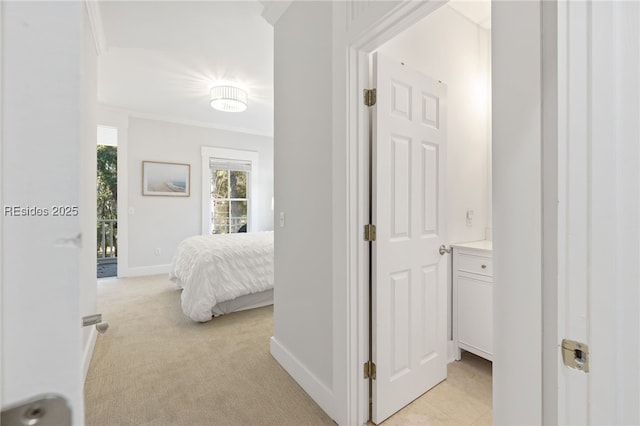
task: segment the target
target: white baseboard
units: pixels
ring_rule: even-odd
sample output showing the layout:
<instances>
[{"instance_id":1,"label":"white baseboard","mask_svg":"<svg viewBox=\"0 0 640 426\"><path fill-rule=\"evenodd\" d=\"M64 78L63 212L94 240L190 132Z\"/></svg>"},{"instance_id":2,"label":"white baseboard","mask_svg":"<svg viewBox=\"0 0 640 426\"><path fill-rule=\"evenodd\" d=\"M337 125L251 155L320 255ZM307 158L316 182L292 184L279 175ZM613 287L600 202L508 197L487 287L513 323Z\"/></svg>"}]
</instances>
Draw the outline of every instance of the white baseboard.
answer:
<instances>
[{"instance_id":1,"label":"white baseboard","mask_svg":"<svg viewBox=\"0 0 640 426\"><path fill-rule=\"evenodd\" d=\"M133 277L155 275L164 274L168 274L171 269L171 264L166 264L164 265L158 265L142 267L131 267L123 271L119 271L118 276L122 278L127 277Z\"/></svg>"},{"instance_id":2,"label":"white baseboard","mask_svg":"<svg viewBox=\"0 0 640 426\"><path fill-rule=\"evenodd\" d=\"M447 343L447 357L448 363L450 363L456 361L457 354L458 350L453 340L449 340Z\"/></svg>"},{"instance_id":3,"label":"white baseboard","mask_svg":"<svg viewBox=\"0 0 640 426\"><path fill-rule=\"evenodd\" d=\"M85 345L83 352L82 361L82 365L83 383L85 383L90 365L96 342L98 333L95 327L90 327L89 336Z\"/></svg>"},{"instance_id":4,"label":"white baseboard","mask_svg":"<svg viewBox=\"0 0 640 426\"><path fill-rule=\"evenodd\" d=\"M285 370L322 409L333 419L337 418L336 413L333 412L336 406L334 393L324 384L304 365L272 336L271 338L270 349L271 354L276 360Z\"/></svg>"}]
</instances>

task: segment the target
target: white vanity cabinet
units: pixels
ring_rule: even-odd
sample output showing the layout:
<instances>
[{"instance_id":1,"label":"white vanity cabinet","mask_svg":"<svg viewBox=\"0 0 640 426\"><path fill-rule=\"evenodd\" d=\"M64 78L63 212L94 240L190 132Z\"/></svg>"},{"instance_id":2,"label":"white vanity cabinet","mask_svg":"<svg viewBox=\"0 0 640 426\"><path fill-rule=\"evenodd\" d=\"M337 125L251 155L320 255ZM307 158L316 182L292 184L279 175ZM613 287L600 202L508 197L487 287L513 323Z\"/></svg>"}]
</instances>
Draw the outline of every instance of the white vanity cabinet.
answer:
<instances>
[{"instance_id":1,"label":"white vanity cabinet","mask_svg":"<svg viewBox=\"0 0 640 426\"><path fill-rule=\"evenodd\" d=\"M452 244L453 252L453 269L452 273L453 291L452 297L453 307L453 339L457 349L456 359L460 359L461 348L492 361L493 349L492 268L492 252L491 241L476 241L466 243Z\"/></svg>"}]
</instances>

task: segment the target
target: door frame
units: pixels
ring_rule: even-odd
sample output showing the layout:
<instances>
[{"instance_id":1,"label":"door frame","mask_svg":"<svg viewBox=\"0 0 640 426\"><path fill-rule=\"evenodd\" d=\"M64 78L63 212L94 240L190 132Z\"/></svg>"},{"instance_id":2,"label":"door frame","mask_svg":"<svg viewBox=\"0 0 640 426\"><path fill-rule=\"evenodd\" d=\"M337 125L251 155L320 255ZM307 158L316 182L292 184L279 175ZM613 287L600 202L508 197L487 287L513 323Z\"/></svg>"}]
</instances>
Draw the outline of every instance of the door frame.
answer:
<instances>
[{"instance_id":1,"label":"door frame","mask_svg":"<svg viewBox=\"0 0 640 426\"><path fill-rule=\"evenodd\" d=\"M351 330L355 330L351 353L358 355L350 357L348 368L348 375L354 382L352 395L356 395L355 414L358 424L366 424L369 417L369 392L368 379L363 379L360 368L369 358L369 281L370 277L369 260L369 243L363 240L361 230L369 221L370 184L369 179L369 141L370 127L369 108L362 103L362 90L370 88L370 54L377 48L434 11L444 4L444 2L428 1L417 3L401 3L378 22L372 25L348 46L347 106L348 114L347 121L349 154L348 167L348 199L351 203L349 211L356 214L355 220L348 221L348 234L354 239L348 250L350 271L356 271L352 276L355 283L355 295L350 300L348 316Z\"/></svg>"},{"instance_id":2,"label":"door frame","mask_svg":"<svg viewBox=\"0 0 640 426\"><path fill-rule=\"evenodd\" d=\"M366 424L369 418L369 380L363 378L362 367L369 359L369 281L370 277L369 260L369 243L362 238L363 226L369 223L370 184L369 179L369 143L370 127L369 108L364 105L362 99L363 90L370 88L370 54L381 45L431 13L445 3L433 1L400 3L394 9L378 22L372 25L347 47L347 63L348 73L346 82L348 159L347 164L347 194L350 216L347 222L347 233L352 241L347 250L351 295L347 306L349 327L354 338L349 341L351 355L347 365L347 374L349 378L349 412L356 418L357 424Z\"/></svg>"},{"instance_id":3,"label":"door frame","mask_svg":"<svg viewBox=\"0 0 640 426\"><path fill-rule=\"evenodd\" d=\"M118 253L117 264L117 277L119 278L131 276L129 269L128 258L128 230L129 226L128 185L128 138L129 116L125 111L99 105L97 108L98 113L98 126L114 127L117 131L117 192L118 190L117 203L118 236L117 247Z\"/></svg>"},{"instance_id":4,"label":"door frame","mask_svg":"<svg viewBox=\"0 0 640 426\"><path fill-rule=\"evenodd\" d=\"M368 111L362 102L363 89L369 88L369 54L381 45L428 15L447 2L436 1L414 2L401 2L376 23L368 26L356 40L347 44L347 74L346 78L347 124L347 193L349 216L347 223L347 233L350 243L347 250L350 286L347 315L350 334L356 338L348 342L350 356L347 365L347 372L349 380L348 418L356 418L357 424L366 424L369 412L369 395L368 380L363 379L362 366L368 359L369 332L368 321L369 274L368 243L362 239L362 227L368 223L369 187L367 164L369 160L369 122ZM532 308L541 313L544 324L540 320L539 329L551 330L544 341L542 333L532 339L540 346L545 357L527 367L541 379L541 393L527 402L535 405L532 410L540 420L556 417L557 404L546 408L543 402L557 401L557 330L556 277L553 270L544 270L540 261L540 296ZM539 125L545 156L541 158L541 172L544 181L540 183L545 197L557 190L557 175L545 176L542 172L556 168L557 132L555 132L557 116L553 107L557 94L557 87L548 84L542 94L541 118ZM557 72L554 73L558 23L555 19L554 3L543 7L545 2L539 1L541 12L540 20L544 20L550 30L541 41L545 48L541 49L539 61L543 64L541 79L557 79ZM542 229L540 239L545 241L541 251L554 246L557 239L557 211L554 203L543 202L542 195L536 202L542 215ZM494 397L494 410L500 403L499 399ZM505 302L496 298L494 293L494 305ZM555 258L556 253L553 249L550 257ZM503 340L498 347L508 344Z\"/></svg>"}]
</instances>

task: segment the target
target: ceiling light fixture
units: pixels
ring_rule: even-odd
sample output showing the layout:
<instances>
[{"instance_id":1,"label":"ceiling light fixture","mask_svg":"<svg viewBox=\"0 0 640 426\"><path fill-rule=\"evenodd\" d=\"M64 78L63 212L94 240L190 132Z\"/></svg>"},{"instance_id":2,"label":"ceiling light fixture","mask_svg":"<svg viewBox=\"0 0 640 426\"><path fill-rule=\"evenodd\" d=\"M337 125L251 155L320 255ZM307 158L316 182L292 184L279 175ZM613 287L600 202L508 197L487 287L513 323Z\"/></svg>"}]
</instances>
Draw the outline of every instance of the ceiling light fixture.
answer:
<instances>
[{"instance_id":1,"label":"ceiling light fixture","mask_svg":"<svg viewBox=\"0 0 640 426\"><path fill-rule=\"evenodd\" d=\"M226 85L224 86L217 86L212 88L210 92L210 103L213 108L220 111L229 112L243 112L247 107L248 95L246 91L235 86Z\"/></svg>"}]
</instances>

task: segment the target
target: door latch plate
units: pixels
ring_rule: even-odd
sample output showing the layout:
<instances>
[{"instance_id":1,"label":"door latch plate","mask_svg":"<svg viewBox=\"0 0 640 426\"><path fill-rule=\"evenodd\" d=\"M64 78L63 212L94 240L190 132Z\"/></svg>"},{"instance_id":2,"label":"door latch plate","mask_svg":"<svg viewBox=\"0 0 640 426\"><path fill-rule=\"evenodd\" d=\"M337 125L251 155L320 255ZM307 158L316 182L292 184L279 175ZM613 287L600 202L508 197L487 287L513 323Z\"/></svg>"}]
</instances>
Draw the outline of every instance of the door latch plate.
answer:
<instances>
[{"instance_id":1,"label":"door latch plate","mask_svg":"<svg viewBox=\"0 0 640 426\"><path fill-rule=\"evenodd\" d=\"M589 346L583 343L563 338L561 347L563 359L563 363L567 366L584 372L589 372Z\"/></svg>"}]
</instances>

